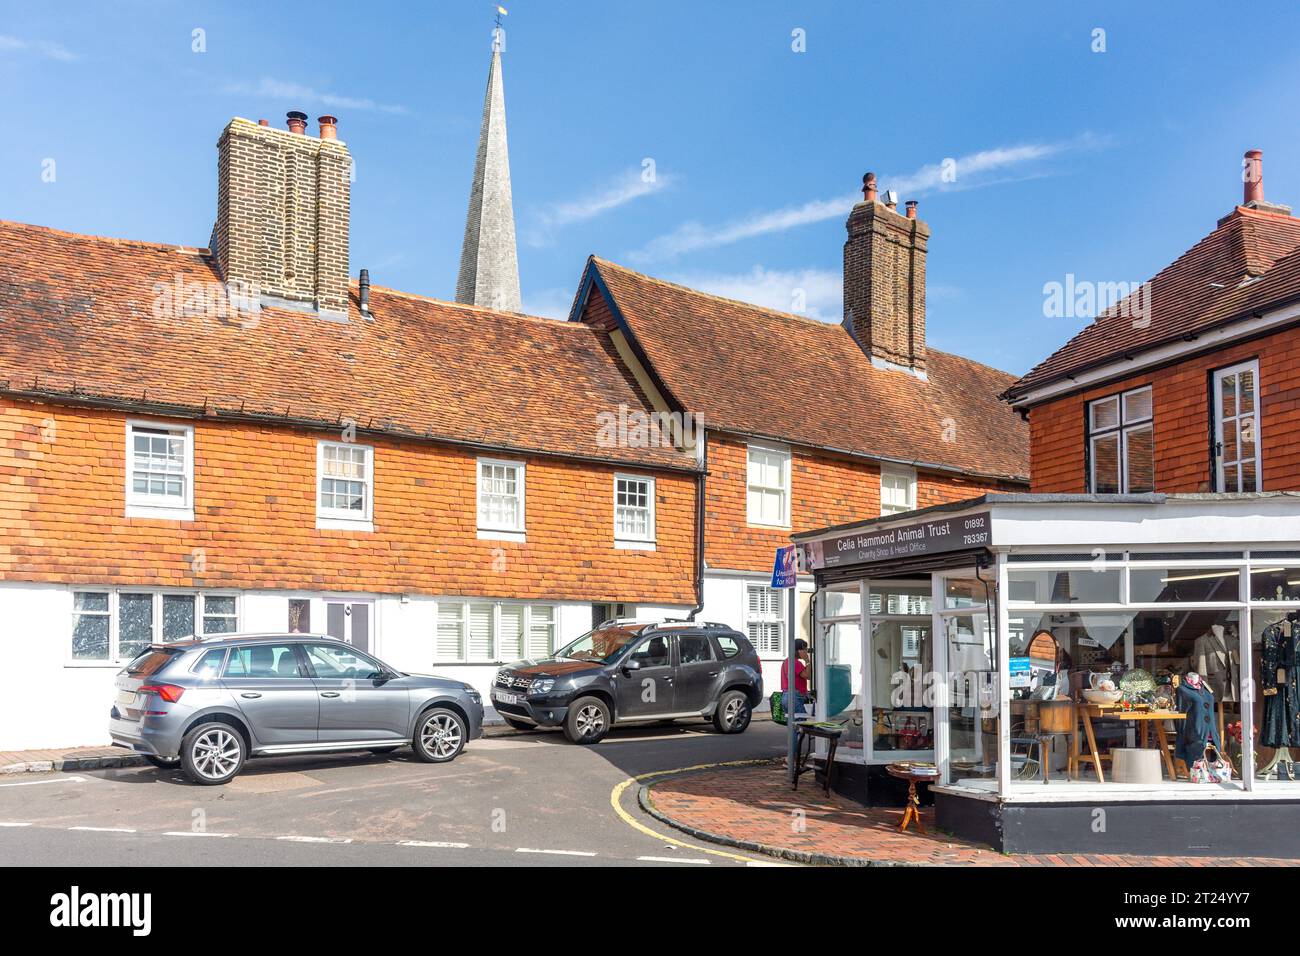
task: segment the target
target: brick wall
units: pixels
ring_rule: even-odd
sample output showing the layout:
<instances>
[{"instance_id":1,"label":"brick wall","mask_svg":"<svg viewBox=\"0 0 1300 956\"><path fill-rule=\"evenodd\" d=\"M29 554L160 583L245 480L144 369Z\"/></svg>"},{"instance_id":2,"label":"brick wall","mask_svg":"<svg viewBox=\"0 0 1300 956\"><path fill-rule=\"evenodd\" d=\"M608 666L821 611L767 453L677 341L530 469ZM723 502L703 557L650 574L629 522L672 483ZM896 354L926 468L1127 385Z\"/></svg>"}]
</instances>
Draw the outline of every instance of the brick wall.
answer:
<instances>
[{"instance_id":1,"label":"brick wall","mask_svg":"<svg viewBox=\"0 0 1300 956\"><path fill-rule=\"evenodd\" d=\"M708 433L708 475L706 506L706 559L710 568L759 571L771 571L775 548L789 544L792 533L878 516L880 512L880 470L875 463L794 449L791 462L792 530L749 527L747 520L747 446L745 441ZM989 491L1010 490L1012 486L993 481L924 472L918 473L918 508L975 497Z\"/></svg>"},{"instance_id":2,"label":"brick wall","mask_svg":"<svg viewBox=\"0 0 1300 956\"><path fill-rule=\"evenodd\" d=\"M226 282L246 283L264 294L316 304L319 308L337 312L347 310L351 156L342 142L262 126L237 117L228 124L218 141L218 210L213 236L218 264Z\"/></svg>"},{"instance_id":3,"label":"brick wall","mask_svg":"<svg viewBox=\"0 0 1300 956\"><path fill-rule=\"evenodd\" d=\"M1155 490L1166 492L1211 492L1213 475L1209 454L1210 432L1210 371L1256 358L1260 366L1260 434L1263 458L1263 489L1300 491L1300 380L1295 371L1300 359L1300 328L1292 328L1249 342L1245 342L1058 399L1032 409L1030 414L1032 491L1040 493L1079 493L1087 490L1085 446L1085 409L1087 401L1150 384L1154 402Z\"/></svg>"},{"instance_id":4,"label":"brick wall","mask_svg":"<svg viewBox=\"0 0 1300 956\"><path fill-rule=\"evenodd\" d=\"M844 247L844 315L851 315L854 337L868 354L898 365L922 369L926 368L925 322L925 276L929 228L922 220L904 217L876 200L856 204L847 221L848 238Z\"/></svg>"},{"instance_id":5,"label":"brick wall","mask_svg":"<svg viewBox=\"0 0 1300 956\"><path fill-rule=\"evenodd\" d=\"M236 423L195 423L195 521L183 522L124 518L125 414L0 400L0 580L118 585L300 589L682 604L694 604L694 476L658 472L656 476L657 551L616 550L613 545L613 467L526 457L526 543L477 540L474 452L403 441L358 439L375 447L374 532L315 529L316 441L338 436ZM620 471L653 474L633 467ZM201 572L194 559L202 551Z\"/></svg>"}]
</instances>

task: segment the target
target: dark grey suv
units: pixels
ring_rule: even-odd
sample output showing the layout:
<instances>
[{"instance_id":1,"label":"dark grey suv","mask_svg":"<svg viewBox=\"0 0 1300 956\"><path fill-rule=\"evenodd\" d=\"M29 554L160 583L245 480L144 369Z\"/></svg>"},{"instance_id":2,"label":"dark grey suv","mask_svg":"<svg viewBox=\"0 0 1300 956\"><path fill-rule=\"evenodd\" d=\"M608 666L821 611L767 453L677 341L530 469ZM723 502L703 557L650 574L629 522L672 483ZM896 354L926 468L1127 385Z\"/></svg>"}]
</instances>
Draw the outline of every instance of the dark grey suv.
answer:
<instances>
[{"instance_id":1,"label":"dark grey suv","mask_svg":"<svg viewBox=\"0 0 1300 956\"><path fill-rule=\"evenodd\" d=\"M741 733L749 724L753 708L762 698L762 678L758 655L745 636L725 625L684 622L643 623L607 622L542 660L526 660L504 667L497 672L491 694L494 707L509 725L520 729L562 726L570 741L589 745L602 739L613 726L686 718L709 719L720 733Z\"/></svg>"},{"instance_id":2,"label":"dark grey suv","mask_svg":"<svg viewBox=\"0 0 1300 956\"><path fill-rule=\"evenodd\" d=\"M390 752L407 745L421 762L446 762L457 757L468 741L481 735L483 712L481 696L471 686L456 680L403 673L344 643L323 635L285 634L246 634L151 645L116 676L117 696L109 717L112 742L142 755L159 767L181 767L195 784L222 784L236 775L248 757L339 751Z\"/></svg>"}]
</instances>

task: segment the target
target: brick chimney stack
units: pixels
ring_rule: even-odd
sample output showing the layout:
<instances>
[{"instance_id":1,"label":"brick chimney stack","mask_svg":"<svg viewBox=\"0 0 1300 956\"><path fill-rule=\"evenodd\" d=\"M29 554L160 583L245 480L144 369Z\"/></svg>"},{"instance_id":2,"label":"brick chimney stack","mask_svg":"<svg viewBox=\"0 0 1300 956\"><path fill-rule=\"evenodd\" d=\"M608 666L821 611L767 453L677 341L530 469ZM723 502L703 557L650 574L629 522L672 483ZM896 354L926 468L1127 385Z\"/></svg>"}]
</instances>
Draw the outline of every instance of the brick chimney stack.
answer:
<instances>
[{"instance_id":1,"label":"brick chimney stack","mask_svg":"<svg viewBox=\"0 0 1300 956\"><path fill-rule=\"evenodd\" d=\"M1290 215L1293 210L1290 206L1268 202L1264 197L1262 166L1262 150L1252 149L1245 152L1242 165L1243 195L1242 205L1247 208L1286 215Z\"/></svg>"},{"instance_id":2,"label":"brick chimney stack","mask_svg":"<svg viewBox=\"0 0 1300 956\"><path fill-rule=\"evenodd\" d=\"M231 119L218 141L218 207L211 248L224 281L239 288L243 296L254 294L306 305L331 318L346 317L348 304L350 190L351 159L346 145L336 138L334 117L321 117L323 137L306 135L306 114L296 111L288 113L288 131L240 118Z\"/></svg>"},{"instance_id":3,"label":"brick chimney stack","mask_svg":"<svg viewBox=\"0 0 1300 956\"><path fill-rule=\"evenodd\" d=\"M879 199L875 175L869 172L864 179L864 199L853 207L847 222L848 238L844 246L843 294L844 324L877 367L901 369L924 378L926 366L925 323L925 272L929 227L916 216L916 202L908 202L906 216Z\"/></svg>"}]
</instances>

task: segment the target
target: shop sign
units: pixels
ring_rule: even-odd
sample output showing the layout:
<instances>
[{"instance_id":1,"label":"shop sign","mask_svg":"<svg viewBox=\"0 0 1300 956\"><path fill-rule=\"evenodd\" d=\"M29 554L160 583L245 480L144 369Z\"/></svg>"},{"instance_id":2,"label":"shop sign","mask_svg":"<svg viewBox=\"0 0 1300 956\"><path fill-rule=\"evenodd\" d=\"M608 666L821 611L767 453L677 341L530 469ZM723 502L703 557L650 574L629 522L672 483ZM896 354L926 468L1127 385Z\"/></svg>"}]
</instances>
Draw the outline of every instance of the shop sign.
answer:
<instances>
[{"instance_id":1,"label":"shop sign","mask_svg":"<svg viewBox=\"0 0 1300 956\"><path fill-rule=\"evenodd\" d=\"M885 529L870 529L821 541L803 544L807 566L816 570L887 561L987 546L991 545L991 524L989 511L964 516L921 521Z\"/></svg>"},{"instance_id":2,"label":"shop sign","mask_svg":"<svg viewBox=\"0 0 1300 956\"><path fill-rule=\"evenodd\" d=\"M1009 686L1014 689L1030 687L1032 683L1032 671L1029 657L1012 657L1008 659L1009 671Z\"/></svg>"}]
</instances>

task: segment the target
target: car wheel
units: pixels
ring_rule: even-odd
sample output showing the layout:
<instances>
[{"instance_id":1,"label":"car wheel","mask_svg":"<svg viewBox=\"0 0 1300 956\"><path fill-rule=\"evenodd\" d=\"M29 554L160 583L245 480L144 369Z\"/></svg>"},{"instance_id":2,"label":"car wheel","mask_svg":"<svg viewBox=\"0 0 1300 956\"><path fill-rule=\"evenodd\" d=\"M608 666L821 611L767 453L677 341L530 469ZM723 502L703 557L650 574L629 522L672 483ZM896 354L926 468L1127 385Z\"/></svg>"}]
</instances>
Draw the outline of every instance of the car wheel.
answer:
<instances>
[{"instance_id":1,"label":"car wheel","mask_svg":"<svg viewBox=\"0 0 1300 956\"><path fill-rule=\"evenodd\" d=\"M573 743L585 745L595 744L607 734L611 723L610 708L598 697L582 697L570 705L564 727L566 737Z\"/></svg>"},{"instance_id":2,"label":"car wheel","mask_svg":"<svg viewBox=\"0 0 1300 956\"><path fill-rule=\"evenodd\" d=\"M434 707L423 713L418 721L412 743L413 752L417 759L423 762L448 762L458 756L464 748L467 737L467 727L460 715L450 709Z\"/></svg>"},{"instance_id":3,"label":"car wheel","mask_svg":"<svg viewBox=\"0 0 1300 956\"><path fill-rule=\"evenodd\" d=\"M508 717L503 715L503 719L508 726L517 730L528 731L535 729L534 725Z\"/></svg>"},{"instance_id":4,"label":"car wheel","mask_svg":"<svg viewBox=\"0 0 1300 956\"><path fill-rule=\"evenodd\" d=\"M237 775L242 768L246 757L246 747L241 734L234 726L220 722L204 722L191 729L184 737L181 747L181 764L186 774L192 782L202 785L222 785Z\"/></svg>"},{"instance_id":5,"label":"car wheel","mask_svg":"<svg viewBox=\"0 0 1300 956\"><path fill-rule=\"evenodd\" d=\"M731 734L743 732L749 724L751 717L751 709L746 694L740 691L732 690L724 693L719 701L713 717L714 728L720 733Z\"/></svg>"},{"instance_id":6,"label":"car wheel","mask_svg":"<svg viewBox=\"0 0 1300 956\"><path fill-rule=\"evenodd\" d=\"M160 769L174 769L180 766L181 762L180 758L166 758L154 755L145 754L144 758L147 762Z\"/></svg>"}]
</instances>

